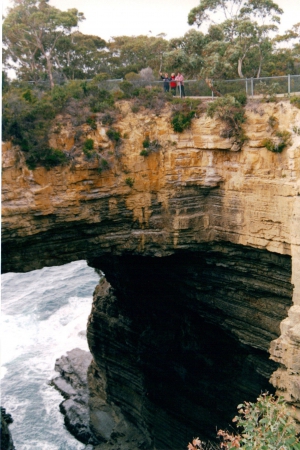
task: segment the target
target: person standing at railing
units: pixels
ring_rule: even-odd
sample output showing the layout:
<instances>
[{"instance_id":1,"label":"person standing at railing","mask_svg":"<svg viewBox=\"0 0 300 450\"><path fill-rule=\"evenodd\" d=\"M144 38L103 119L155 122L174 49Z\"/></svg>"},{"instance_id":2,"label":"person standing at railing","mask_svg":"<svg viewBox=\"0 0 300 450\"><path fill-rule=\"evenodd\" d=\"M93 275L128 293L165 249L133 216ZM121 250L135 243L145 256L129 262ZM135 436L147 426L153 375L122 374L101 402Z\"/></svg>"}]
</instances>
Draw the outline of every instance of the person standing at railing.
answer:
<instances>
[{"instance_id":1,"label":"person standing at railing","mask_svg":"<svg viewBox=\"0 0 300 450\"><path fill-rule=\"evenodd\" d=\"M168 73L166 73L165 72L164 77L160 71L161 80L162 78L164 81L163 85L164 89L164 92L169 92L170 87L170 83L171 79L168 77Z\"/></svg>"},{"instance_id":2,"label":"person standing at railing","mask_svg":"<svg viewBox=\"0 0 300 450\"><path fill-rule=\"evenodd\" d=\"M173 96L176 96L176 89L177 83L175 79L175 73L172 73L171 75L170 84L171 92Z\"/></svg>"},{"instance_id":3,"label":"person standing at railing","mask_svg":"<svg viewBox=\"0 0 300 450\"><path fill-rule=\"evenodd\" d=\"M180 93L180 97L185 97L184 82L184 78L183 76L179 71L175 79L179 88Z\"/></svg>"}]
</instances>

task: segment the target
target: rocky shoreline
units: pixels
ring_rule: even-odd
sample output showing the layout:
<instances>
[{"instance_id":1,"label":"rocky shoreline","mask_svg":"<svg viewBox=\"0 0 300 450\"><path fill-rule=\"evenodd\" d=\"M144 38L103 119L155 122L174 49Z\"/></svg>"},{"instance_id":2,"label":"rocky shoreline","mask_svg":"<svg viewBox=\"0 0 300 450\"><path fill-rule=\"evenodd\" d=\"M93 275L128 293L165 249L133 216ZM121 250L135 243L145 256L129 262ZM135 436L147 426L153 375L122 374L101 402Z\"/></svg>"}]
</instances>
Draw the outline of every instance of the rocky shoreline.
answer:
<instances>
[{"instance_id":1,"label":"rocky shoreline","mask_svg":"<svg viewBox=\"0 0 300 450\"><path fill-rule=\"evenodd\" d=\"M52 379L51 383L62 395L64 399L59 406L60 410L64 416L65 425L69 432L78 440L87 445L86 450L107 450L112 448L126 450L145 449L149 450L151 447L151 442L124 417L119 408L115 405L108 405L97 393L93 391L93 377L97 377L90 352L75 348L56 360L55 369L60 375Z\"/></svg>"},{"instance_id":2,"label":"rocky shoreline","mask_svg":"<svg viewBox=\"0 0 300 450\"><path fill-rule=\"evenodd\" d=\"M1 428L0 432L1 436L1 449L4 450L15 450L11 433L8 426L13 422L13 420L11 414L7 413L4 407L1 406Z\"/></svg>"}]
</instances>

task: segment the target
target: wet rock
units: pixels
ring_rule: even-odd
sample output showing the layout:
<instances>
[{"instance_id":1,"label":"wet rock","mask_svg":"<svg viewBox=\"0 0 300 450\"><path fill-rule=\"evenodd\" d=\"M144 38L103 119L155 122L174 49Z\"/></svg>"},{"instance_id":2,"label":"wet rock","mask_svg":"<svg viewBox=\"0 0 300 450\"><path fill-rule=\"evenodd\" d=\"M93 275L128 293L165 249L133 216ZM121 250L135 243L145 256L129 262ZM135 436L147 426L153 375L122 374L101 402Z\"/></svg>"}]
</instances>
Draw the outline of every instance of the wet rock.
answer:
<instances>
[{"instance_id":1,"label":"wet rock","mask_svg":"<svg viewBox=\"0 0 300 450\"><path fill-rule=\"evenodd\" d=\"M61 393L66 398L60 405L60 410L65 417L65 424L70 433L80 441L88 445L92 450L94 445L97 445L97 449L105 450L109 448L126 450L143 449L151 449L150 440L143 435L140 431L124 417L119 408L115 405L109 405L105 399L99 395L98 388L98 384L93 382L94 378L99 380L92 363L92 355L88 352L77 348L66 353L68 354L56 360L55 369L60 375L52 380L52 383ZM88 386L88 377L90 378L89 387Z\"/></svg>"},{"instance_id":2,"label":"wet rock","mask_svg":"<svg viewBox=\"0 0 300 450\"><path fill-rule=\"evenodd\" d=\"M15 450L10 430L9 431L8 425L12 423L13 421L12 416L6 412L5 408L1 407L1 427L0 431L1 437L1 449L4 450Z\"/></svg>"},{"instance_id":3,"label":"wet rock","mask_svg":"<svg viewBox=\"0 0 300 450\"><path fill-rule=\"evenodd\" d=\"M86 444L96 444L100 441L94 435L90 429L89 422L89 407L88 405L89 393L87 385L87 371L92 359L92 355L88 352L77 348L67 352L67 356L63 356L56 360L55 370L59 372L60 376L53 379L52 383L61 393L66 398L60 405L60 411L65 415L65 424L70 433L76 437L80 441Z\"/></svg>"}]
</instances>

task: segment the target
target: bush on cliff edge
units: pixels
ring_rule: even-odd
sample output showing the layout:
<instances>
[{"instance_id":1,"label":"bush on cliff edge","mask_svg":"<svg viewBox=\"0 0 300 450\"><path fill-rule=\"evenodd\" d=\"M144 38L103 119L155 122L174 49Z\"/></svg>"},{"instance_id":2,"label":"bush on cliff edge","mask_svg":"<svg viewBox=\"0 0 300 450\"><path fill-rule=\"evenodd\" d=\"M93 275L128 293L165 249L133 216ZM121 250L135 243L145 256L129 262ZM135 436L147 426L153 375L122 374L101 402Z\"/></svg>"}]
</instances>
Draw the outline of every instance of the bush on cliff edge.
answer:
<instances>
[{"instance_id":1,"label":"bush on cliff edge","mask_svg":"<svg viewBox=\"0 0 300 450\"><path fill-rule=\"evenodd\" d=\"M218 436L222 442L214 449L220 448L227 450L234 450L241 447L245 450L300 450L300 443L299 438L296 434L295 422L283 398L276 398L272 395L262 394L258 398L256 403L246 402L237 406L239 415L232 420L237 424L238 433L234 434L223 430L218 430ZM195 450L199 449L203 450L202 442L197 437L188 446L188 450Z\"/></svg>"}]
</instances>

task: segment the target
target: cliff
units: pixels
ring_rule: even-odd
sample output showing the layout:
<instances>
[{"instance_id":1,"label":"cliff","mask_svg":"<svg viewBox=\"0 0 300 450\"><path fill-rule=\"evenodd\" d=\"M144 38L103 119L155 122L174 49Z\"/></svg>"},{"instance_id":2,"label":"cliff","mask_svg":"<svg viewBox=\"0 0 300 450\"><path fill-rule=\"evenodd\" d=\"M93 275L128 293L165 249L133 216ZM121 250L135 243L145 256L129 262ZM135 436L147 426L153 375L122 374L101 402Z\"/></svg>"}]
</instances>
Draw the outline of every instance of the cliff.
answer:
<instances>
[{"instance_id":1,"label":"cliff","mask_svg":"<svg viewBox=\"0 0 300 450\"><path fill-rule=\"evenodd\" d=\"M84 124L80 130L86 138L93 139L101 159L105 157L107 164L99 169L99 158L89 159L82 154L72 160L69 166L30 171L25 167L21 153L7 142L3 149L3 188L2 213L3 271L26 271L49 265L58 265L78 259L87 259L89 264L102 270L114 289L105 285L96 290L93 310L89 321L88 338L95 362L94 370L101 380L99 389L109 402L116 402L139 427L155 435L161 446L168 442L168 430L178 428L178 439L187 439L179 425L186 416L186 429L196 432L198 419L214 406L210 418L206 415L203 428L211 421L224 416L224 407L219 413L216 398L226 392L225 400L230 397L229 382L239 386L234 401L245 395L255 395L270 376L273 384L295 406L300 406L300 327L300 135L292 132L292 144L281 153L272 153L262 146L262 141L273 133L269 118L276 117L280 130L292 131L300 125L300 111L285 101L275 104L247 103L245 130L248 138L241 151L237 151L232 139L220 137L223 124L202 114L193 120L192 127L182 134L174 133L170 125L170 112L167 106L159 115L147 111L133 114L128 103L119 103L120 115L116 126L123 140L119 146L108 139L105 127L98 120L96 131ZM60 117L60 130L51 134L51 145L73 153L76 146L76 132L69 117ZM244 375L231 378L232 359L219 374L213 369L222 356L223 346L227 360L234 348L236 370ZM159 142L161 147L146 156L140 155L146 137ZM218 396L211 396L210 377L214 386L218 386ZM157 419L170 424L158 431ZM170 401L175 388L185 392ZM205 368L206 373L199 382L199 367ZM268 359L269 348L278 370ZM161 401L165 391L169 391L168 400ZM197 368L197 378L193 373L192 359ZM177 348L176 355L171 356L172 344ZM247 371L247 386L241 382ZM213 343L210 349L205 348L208 341ZM195 414L186 415L192 407Z\"/></svg>"}]
</instances>

